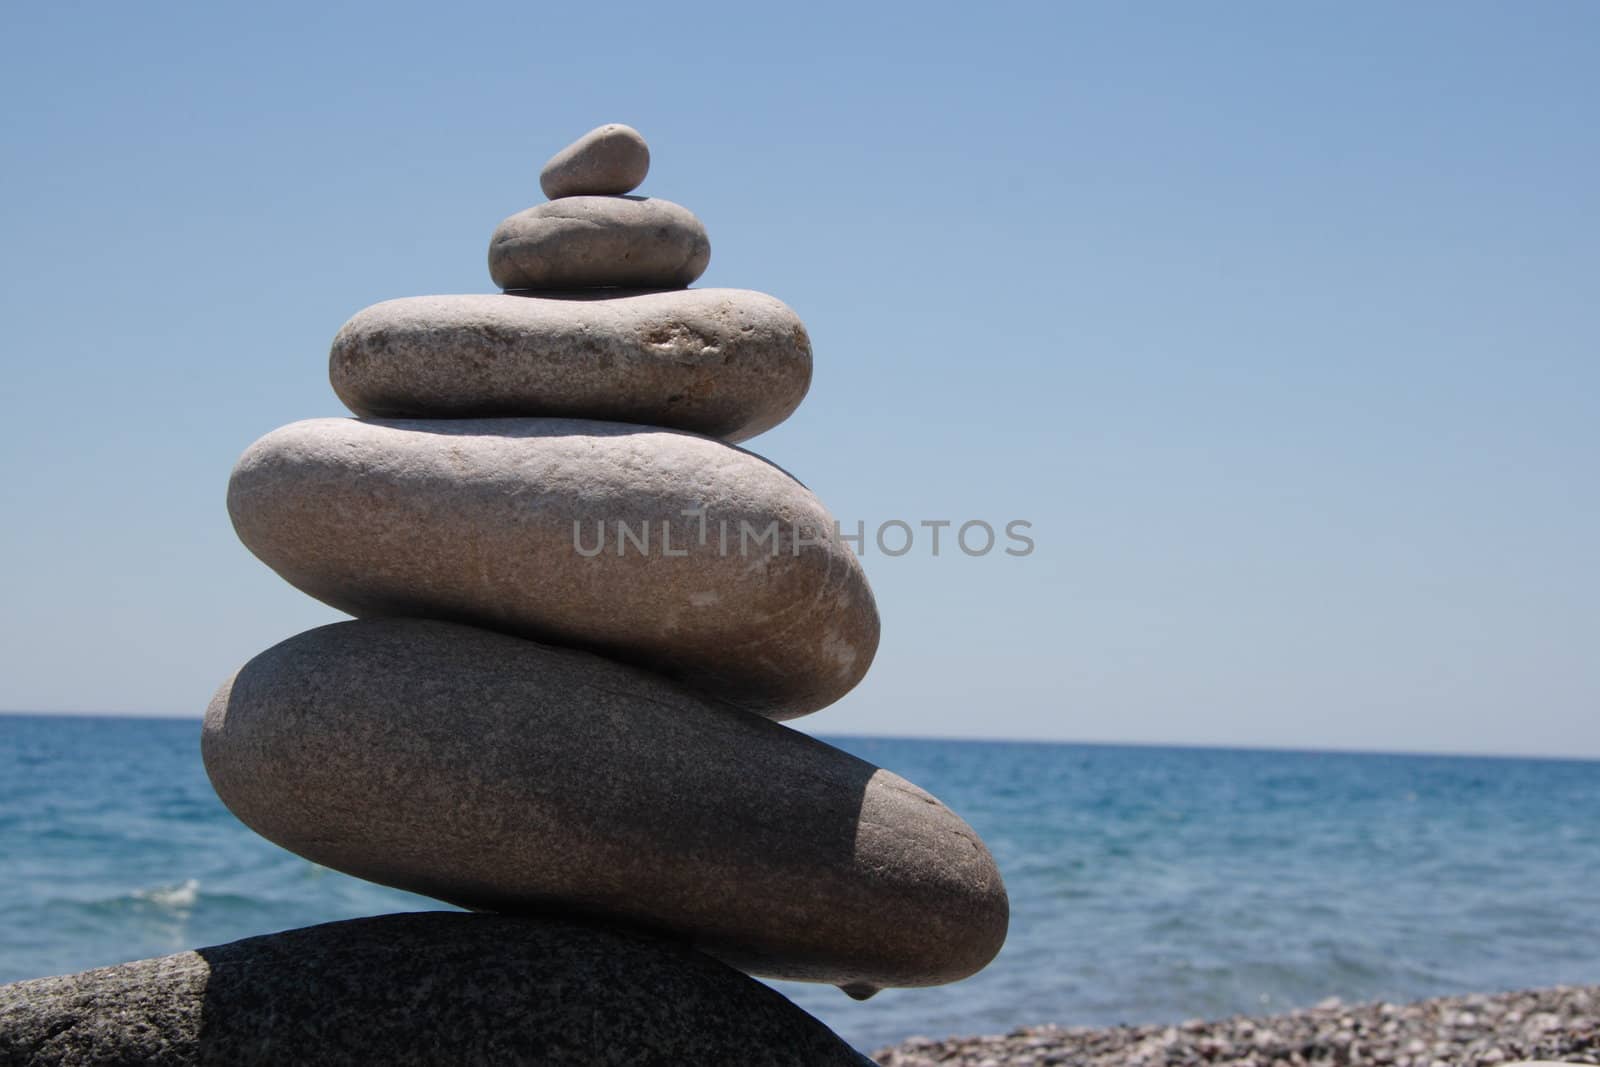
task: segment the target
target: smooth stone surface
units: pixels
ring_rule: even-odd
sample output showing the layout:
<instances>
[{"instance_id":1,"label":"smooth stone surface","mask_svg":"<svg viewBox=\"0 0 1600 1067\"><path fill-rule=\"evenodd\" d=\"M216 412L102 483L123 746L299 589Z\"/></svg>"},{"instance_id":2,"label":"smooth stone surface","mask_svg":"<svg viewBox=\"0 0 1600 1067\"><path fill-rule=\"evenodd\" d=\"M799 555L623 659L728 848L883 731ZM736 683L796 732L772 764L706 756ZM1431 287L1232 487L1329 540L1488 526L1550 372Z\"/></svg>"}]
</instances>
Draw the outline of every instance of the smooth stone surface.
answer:
<instances>
[{"instance_id":1,"label":"smooth stone surface","mask_svg":"<svg viewBox=\"0 0 1600 1067\"><path fill-rule=\"evenodd\" d=\"M835 520L806 488L776 466L739 448L696 435L617 423L554 419L384 420L317 419L291 424L256 441L239 460L229 484L228 505L237 533L250 550L296 587L351 615L442 617L598 651L654 668L702 692L775 719L791 718L824 707L855 686L870 665L880 636L876 607L860 563L837 535Z\"/></svg>"},{"instance_id":2,"label":"smooth stone surface","mask_svg":"<svg viewBox=\"0 0 1600 1067\"><path fill-rule=\"evenodd\" d=\"M222 801L253 830L319 864L471 908L499 911L562 909L622 919L679 935L699 949L753 974L855 987L918 986L953 981L982 968L1001 947L1008 921L1007 896L993 860L972 829L935 798L901 778L792 729L697 698L644 671L593 656L449 623L394 618L334 624L293 637L256 657L219 691L206 713L202 743L206 768Z\"/></svg>"},{"instance_id":3,"label":"smooth stone surface","mask_svg":"<svg viewBox=\"0 0 1600 1067\"><path fill-rule=\"evenodd\" d=\"M685 288L704 273L710 258L710 243L703 225L688 209L664 199L575 195L538 205L501 221L492 238L489 253L490 276L501 289L670 288Z\"/></svg>"},{"instance_id":4,"label":"smooth stone surface","mask_svg":"<svg viewBox=\"0 0 1600 1067\"><path fill-rule=\"evenodd\" d=\"M607 124L592 130L558 152L545 164L540 173L540 185L546 196L552 199L581 195L615 195L629 193L642 183L648 172L650 161L649 149L643 137L631 127L621 124Z\"/></svg>"},{"instance_id":5,"label":"smooth stone surface","mask_svg":"<svg viewBox=\"0 0 1600 1067\"><path fill-rule=\"evenodd\" d=\"M590 292L555 295L492 294L415 297L384 302L359 312L337 333L330 357L330 379L339 398L357 415L373 417L436 417L561 416L647 424L687 430L731 441L744 440L778 424L798 406L810 385L812 366L810 341L800 320L784 303L766 294L736 289L699 289L603 295Z\"/></svg>"},{"instance_id":6,"label":"smooth stone surface","mask_svg":"<svg viewBox=\"0 0 1600 1067\"><path fill-rule=\"evenodd\" d=\"M436 912L392 915L324 924L62 977L39 979L0 987L0 1062L9 1065L160 1065L164 1067L279 1067L298 1064L416 1067L591 1067L595 1065L736 1063L772 1067L871 1065L822 1024L768 988L706 957L649 937L575 923Z\"/></svg>"}]
</instances>

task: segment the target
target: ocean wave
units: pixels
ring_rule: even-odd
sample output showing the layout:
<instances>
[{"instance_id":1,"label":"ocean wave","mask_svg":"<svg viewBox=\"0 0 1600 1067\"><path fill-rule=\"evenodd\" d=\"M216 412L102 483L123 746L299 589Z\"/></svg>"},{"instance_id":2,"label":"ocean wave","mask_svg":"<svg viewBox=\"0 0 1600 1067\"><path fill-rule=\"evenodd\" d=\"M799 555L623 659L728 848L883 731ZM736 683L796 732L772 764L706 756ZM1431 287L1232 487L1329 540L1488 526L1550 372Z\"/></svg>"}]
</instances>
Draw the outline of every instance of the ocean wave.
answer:
<instances>
[{"instance_id":1,"label":"ocean wave","mask_svg":"<svg viewBox=\"0 0 1600 1067\"><path fill-rule=\"evenodd\" d=\"M83 921L94 923L125 921L183 924L202 901L201 884L198 879L190 878L180 882L160 884L108 895L92 896L54 896L46 901L46 907L55 914L76 916Z\"/></svg>"},{"instance_id":2,"label":"ocean wave","mask_svg":"<svg viewBox=\"0 0 1600 1067\"><path fill-rule=\"evenodd\" d=\"M186 912L194 907L199 897L200 882L196 879L191 878L175 885L167 885L136 891L131 895L136 899L146 901L160 908L178 912Z\"/></svg>"}]
</instances>

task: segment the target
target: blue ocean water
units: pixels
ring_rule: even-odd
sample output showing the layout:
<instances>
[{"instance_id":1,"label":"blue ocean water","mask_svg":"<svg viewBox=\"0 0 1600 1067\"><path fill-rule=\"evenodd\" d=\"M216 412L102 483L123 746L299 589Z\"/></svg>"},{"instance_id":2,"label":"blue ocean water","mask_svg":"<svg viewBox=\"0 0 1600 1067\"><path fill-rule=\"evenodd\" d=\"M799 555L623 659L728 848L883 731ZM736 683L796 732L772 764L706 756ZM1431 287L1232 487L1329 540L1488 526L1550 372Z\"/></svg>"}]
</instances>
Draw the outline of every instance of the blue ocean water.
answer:
<instances>
[{"instance_id":1,"label":"blue ocean water","mask_svg":"<svg viewBox=\"0 0 1600 1067\"><path fill-rule=\"evenodd\" d=\"M1323 999L1407 999L1447 993L1600 981L1600 762L845 738L833 742L925 786L960 812L989 843L1006 878L1014 912L1009 942L989 969L962 984L927 990L891 990L861 1004L828 987L780 983L779 988L864 1050L917 1034L999 1032L1022 1024L1148 1022L1282 1010ZM221 807L203 774L196 721L0 716L0 982L92 967L327 920L440 905L321 869L256 837Z\"/></svg>"}]
</instances>

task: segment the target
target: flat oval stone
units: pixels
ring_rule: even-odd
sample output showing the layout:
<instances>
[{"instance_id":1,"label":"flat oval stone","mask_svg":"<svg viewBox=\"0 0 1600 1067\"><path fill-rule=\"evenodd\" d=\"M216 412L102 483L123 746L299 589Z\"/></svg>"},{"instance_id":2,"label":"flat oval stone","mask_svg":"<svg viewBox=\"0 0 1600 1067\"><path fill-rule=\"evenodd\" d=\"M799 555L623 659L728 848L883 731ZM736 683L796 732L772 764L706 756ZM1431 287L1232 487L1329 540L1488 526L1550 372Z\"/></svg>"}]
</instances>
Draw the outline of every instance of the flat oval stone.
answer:
<instances>
[{"instance_id":1,"label":"flat oval stone","mask_svg":"<svg viewBox=\"0 0 1600 1067\"><path fill-rule=\"evenodd\" d=\"M557 419L383 420L317 419L292 424L260 438L240 459L229 483L228 506L237 532L249 549L297 588L351 615L444 617L539 639L586 647L659 670L702 692L774 719L793 718L835 702L864 676L877 647L880 622L867 580L828 512L805 487L771 463L734 446L680 432L615 423Z\"/></svg>"},{"instance_id":2,"label":"flat oval stone","mask_svg":"<svg viewBox=\"0 0 1600 1067\"><path fill-rule=\"evenodd\" d=\"M398 1067L590 1067L618 1063L744 1064L753 1067L871 1067L871 1063L808 1014L765 986L700 954L655 938L576 922L435 912L385 915L301 928L97 970L0 986L0 1063L38 1067L202 1067L280 1067L290 1064L383 1064Z\"/></svg>"},{"instance_id":3,"label":"flat oval stone","mask_svg":"<svg viewBox=\"0 0 1600 1067\"><path fill-rule=\"evenodd\" d=\"M575 196L540 204L503 220L495 231L488 254L491 279L503 289L576 289L600 287L684 289L702 274L710 261L710 243L703 225L690 211L672 202L655 198Z\"/></svg>"},{"instance_id":4,"label":"flat oval stone","mask_svg":"<svg viewBox=\"0 0 1600 1067\"><path fill-rule=\"evenodd\" d=\"M201 752L223 803L259 834L321 865L467 907L498 912L574 912L666 931L750 974L868 989L952 982L985 966L1003 943L1009 912L1003 882L987 850L969 826L931 795L893 774L784 726L694 696L654 675L591 655L448 623L394 618L335 624L298 635L258 655L221 688L206 713Z\"/></svg>"},{"instance_id":5,"label":"flat oval stone","mask_svg":"<svg viewBox=\"0 0 1600 1067\"><path fill-rule=\"evenodd\" d=\"M581 195L616 195L630 192L641 184L648 173L650 154L646 142L636 130L624 124L607 124L592 130L558 152L545 164L540 173L540 185L546 196L552 199Z\"/></svg>"},{"instance_id":6,"label":"flat oval stone","mask_svg":"<svg viewBox=\"0 0 1600 1067\"><path fill-rule=\"evenodd\" d=\"M583 291L560 294L491 294L413 297L379 303L356 314L339 332L332 345L329 374L336 394L357 415L375 417L434 417L559 416L649 424L687 430L732 441L747 439L781 422L798 406L810 385L812 365L810 341L800 320L783 302L761 293L734 289L697 289L603 295Z\"/></svg>"}]
</instances>

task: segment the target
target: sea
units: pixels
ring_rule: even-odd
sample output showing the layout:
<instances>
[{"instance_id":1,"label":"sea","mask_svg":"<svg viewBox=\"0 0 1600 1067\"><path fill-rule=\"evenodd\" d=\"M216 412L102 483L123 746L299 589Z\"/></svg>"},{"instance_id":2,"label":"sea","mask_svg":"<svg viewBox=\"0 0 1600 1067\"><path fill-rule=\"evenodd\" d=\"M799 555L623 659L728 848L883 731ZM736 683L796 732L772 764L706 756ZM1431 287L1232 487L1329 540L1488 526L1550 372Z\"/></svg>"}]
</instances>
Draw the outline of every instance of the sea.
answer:
<instances>
[{"instance_id":1,"label":"sea","mask_svg":"<svg viewBox=\"0 0 1600 1067\"><path fill-rule=\"evenodd\" d=\"M913 1036L1000 1033L1025 1025L1148 1023L1285 1011L1335 997L1351 1002L1600 982L1600 761L839 737L828 741L917 782L958 811L988 843L1005 877L1013 909L1009 939L995 962L969 981L932 989L890 990L859 1004L827 985L773 984L864 1052ZM346 917L445 907L437 902L360 881L302 860L251 833L220 804L205 778L196 720L0 715L0 982L57 974Z\"/></svg>"}]
</instances>

